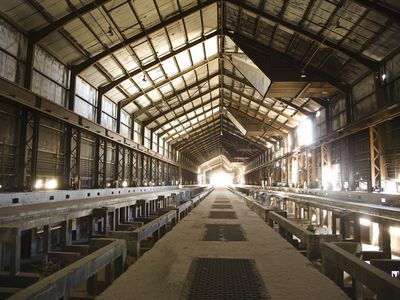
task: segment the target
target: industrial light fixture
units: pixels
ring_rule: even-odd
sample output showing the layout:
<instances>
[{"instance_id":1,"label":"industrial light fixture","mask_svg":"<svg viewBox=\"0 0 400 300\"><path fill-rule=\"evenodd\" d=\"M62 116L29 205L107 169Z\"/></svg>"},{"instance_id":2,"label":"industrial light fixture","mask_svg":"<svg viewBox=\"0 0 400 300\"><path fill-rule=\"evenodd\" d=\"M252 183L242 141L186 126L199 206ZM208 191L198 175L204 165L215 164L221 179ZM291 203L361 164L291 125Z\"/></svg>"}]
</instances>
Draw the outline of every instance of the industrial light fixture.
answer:
<instances>
[{"instance_id":1,"label":"industrial light fixture","mask_svg":"<svg viewBox=\"0 0 400 300\"><path fill-rule=\"evenodd\" d=\"M37 179L39 180L36 180L34 187L35 189L39 189L43 187L43 180L41 179Z\"/></svg>"},{"instance_id":2,"label":"industrial light fixture","mask_svg":"<svg viewBox=\"0 0 400 300\"><path fill-rule=\"evenodd\" d=\"M316 113L316 117L319 117L321 113L320 113L319 109Z\"/></svg>"},{"instance_id":3,"label":"industrial light fixture","mask_svg":"<svg viewBox=\"0 0 400 300\"><path fill-rule=\"evenodd\" d=\"M124 188L128 186L128 185L127 181L123 181L122 183L122 187L124 187Z\"/></svg>"},{"instance_id":4,"label":"industrial light fixture","mask_svg":"<svg viewBox=\"0 0 400 300\"><path fill-rule=\"evenodd\" d=\"M302 72L300 76L301 78L305 78L308 76L306 74Z\"/></svg>"},{"instance_id":5,"label":"industrial light fixture","mask_svg":"<svg viewBox=\"0 0 400 300\"><path fill-rule=\"evenodd\" d=\"M113 30L112 30L111 26L109 26L108 31L105 33L109 36L113 36L114 34Z\"/></svg>"},{"instance_id":6,"label":"industrial light fixture","mask_svg":"<svg viewBox=\"0 0 400 300\"><path fill-rule=\"evenodd\" d=\"M58 184L57 180L53 178L54 179L48 179L44 178L42 179L37 179L34 186L35 189L56 189L58 185Z\"/></svg>"},{"instance_id":7,"label":"industrial light fixture","mask_svg":"<svg viewBox=\"0 0 400 300\"><path fill-rule=\"evenodd\" d=\"M49 179L51 180L46 180L44 186L45 189L56 189L58 184L56 179Z\"/></svg>"},{"instance_id":8,"label":"industrial light fixture","mask_svg":"<svg viewBox=\"0 0 400 300\"><path fill-rule=\"evenodd\" d=\"M384 72L382 75L381 73L381 80L384 82L386 80L387 76Z\"/></svg>"}]
</instances>

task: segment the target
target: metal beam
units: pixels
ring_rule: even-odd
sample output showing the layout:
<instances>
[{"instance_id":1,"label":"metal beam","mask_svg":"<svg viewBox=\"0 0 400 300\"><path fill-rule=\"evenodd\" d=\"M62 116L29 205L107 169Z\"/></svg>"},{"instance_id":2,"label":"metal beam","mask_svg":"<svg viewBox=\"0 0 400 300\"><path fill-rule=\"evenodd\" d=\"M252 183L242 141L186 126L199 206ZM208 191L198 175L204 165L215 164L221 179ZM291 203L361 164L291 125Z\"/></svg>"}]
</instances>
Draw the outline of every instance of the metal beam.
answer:
<instances>
[{"instance_id":1,"label":"metal beam","mask_svg":"<svg viewBox=\"0 0 400 300\"><path fill-rule=\"evenodd\" d=\"M206 129L210 128L209 127L214 125L219 120L217 120L215 115L213 115L197 123L199 125L203 125L205 122L207 127ZM180 136L180 137L173 139L171 138L169 142L171 144L169 145L173 145L175 148L179 148L181 143L185 143L186 141L186 139L184 137ZM196 129L195 129L187 134L188 137L191 138L193 134L198 134L203 132L205 127L200 127ZM209 119L213 119L210 123L206 123L208 122L211 120Z\"/></svg>"},{"instance_id":2,"label":"metal beam","mask_svg":"<svg viewBox=\"0 0 400 300\"><path fill-rule=\"evenodd\" d=\"M180 152L196 152L196 150L192 151L193 147L194 147L198 150L205 146L207 146L215 142L218 142L219 145L220 141L220 137L217 133L217 135L209 136L207 139L195 141L197 142L195 143L189 147L185 147L181 148Z\"/></svg>"},{"instance_id":3,"label":"metal beam","mask_svg":"<svg viewBox=\"0 0 400 300\"><path fill-rule=\"evenodd\" d=\"M207 77L196 82L178 91L169 97L162 100L156 102L152 105L148 107L142 109L138 111L134 114L135 117L139 116L154 107L163 102L167 102L172 99L176 97L180 94L196 87L199 85L211 80L215 77L220 75L219 71L207 76ZM144 122L143 121L143 125L146 126L156 120L160 117L174 111L179 108L193 101L193 99L189 99L180 103L176 106L172 108L157 115L153 116ZM238 78L230 74L230 72L224 72L224 76L226 76L241 83L250 85L249 83ZM211 91L207 91L198 95L205 95Z\"/></svg>"},{"instance_id":4,"label":"metal beam","mask_svg":"<svg viewBox=\"0 0 400 300\"><path fill-rule=\"evenodd\" d=\"M123 107L129 104L129 103L153 90L167 84L177 78L182 76L203 66L213 61L213 60L218 58L218 55L214 55L209 58L205 60L201 61L190 67L160 82L143 90L140 92L128 98L121 101L122 103L121 102L122 107ZM141 114L143 109L142 109L137 112L137 116ZM140 114L138 113L141 112Z\"/></svg>"},{"instance_id":5,"label":"metal beam","mask_svg":"<svg viewBox=\"0 0 400 300\"><path fill-rule=\"evenodd\" d=\"M256 118L254 119L262 123L271 131L272 131L277 134L282 135L286 135L286 133L279 129L277 129L268 124L263 120L261 120ZM239 109L235 108L231 106L229 109L236 111L242 114L244 114L251 118L252 117L248 115L244 112ZM246 106L247 107L241 106L242 107L254 113L257 113L257 110L251 108ZM236 101L232 99L228 99L225 97L223 98L233 102L239 103L240 106L240 102L236 102ZM283 126L281 125L283 124L274 122L278 126Z\"/></svg>"},{"instance_id":6,"label":"metal beam","mask_svg":"<svg viewBox=\"0 0 400 300\"><path fill-rule=\"evenodd\" d=\"M311 100L315 102L321 106L325 108L328 108L329 106L329 102L321 98L314 97L309 99L311 99Z\"/></svg>"},{"instance_id":7,"label":"metal beam","mask_svg":"<svg viewBox=\"0 0 400 300\"><path fill-rule=\"evenodd\" d=\"M293 108L307 116L313 115L312 114L312 113L306 110L305 109L294 104L290 101L287 100L283 98L274 98L270 97L273 99L277 101L279 101ZM297 99L297 97L293 99L293 100Z\"/></svg>"},{"instance_id":8,"label":"metal beam","mask_svg":"<svg viewBox=\"0 0 400 300\"><path fill-rule=\"evenodd\" d=\"M265 106L265 105L263 102L253 98L251 98L245 95L242 95L241 92L229 86L225 85L223 85L223 88L227 90L242 96L243 98L247 98L246 99L256 103L272 111L289 119L292 117L290 116L285 114L269 106ZM280 127L284 128L287 130L292 130L292 128L282 123L278 123ZM231 99L227 99L228 101L232 101ZM247 108L251 109L250 107Z\"/></svg>"},{"instance_id":9,"label":"metal beam","mask_svg":"<svg viewBox=\"0 0 400 300\"><path fill-rule=\"evenodd\" d=\"M182 123L174 126L173 127L163 131L161 131L163 132L159 135L162 136L166 134L170 131L175 129L176 128L180 126L184 127L185 130L186 128L183 124L190 122L194 120L200 116L212 111L213 110L217 107L211 107L210 109L206 110L201 113L200 114L188 119ZM220 112L217 112L211 115L212 116ZM194 124L189 125L192 126L196 124Z\"/></svg>"},{"instance_id":10,"label":"metal beam","mask_svg":"<svg viewBox=\"0 0 400 300\"><path fill-rule=\"evenodd\" d=\"M119 134L107 129L96 123L86 119L74 112L51 101L42 98L34 94L34 93L6 80L0 78L0 96L4 97L15 103L19 104L35 112L40 112L40 115L44 115L49 117L82 129L93 134L99 138L103 138L118 144L118 143L128 148L144 154L153 156L169 164L185 168L179 163L161 156L155 152L149 149L144 149L144 147L125 137Z\"/></svg>"},{"instance_id":11,"label":"metal beam","mask_svg":"<svg viewBox=\"0 0 400 300\"><path fill-rule=\"evenodd\" d=\"M202 43L211 38L218 35L220 32L220 30L217 30L206 35L198 39L193 42L189 43L182 47L170 52L162 57L151 62L146 65L142 66L142 67L128 73L103 86L99 87L99 93L100 91L104 94L119 84L126 80L139 74L144 70L149 69L158 65L170 58L199 44Z\"/></svg>"},{"instance_id":12,"label":"metal beam","mask_svg":"<svg viewBox=\"0 0 400 300\"><path fill-rule=\"evenodd\" d=\"M75 11L71 13L66 15L37 31L31 31L28 35L32 37L32 40L35 44L51 33L55 31L84 14L85 14L104 5L112 0L95 0L88 4L83 6Z\"/></svg>"},{"instance_id":13,"label":"metal beam","mask_svg":"<svg viewBox=\"0 0 400 300\"><path fill-rule=\"evenodd\" d=\"M322 36L319 36L312 33L286 21L278 17L272 15L264 11L259 10L259 9L249 5L240 0L226 0L226 2L234 4L246 10L259 15L279 25L283 26L304 36L310 39L319 43L322 43L330 48L340 52L344 54L370 69L370 70L377 71L379 70L379 66L378 62L372 60L362 56L358 55L344 47L338 45L326 39ZM354 1L369 2L371 1L359 0L352 0Z\"/></svg>"},{"instance_id":14,"label":"metal beam","mask_svg":"<svg viewBox=\"0 0 400 300\"><path fill-rule=\"evenodd\" d=\"M257 60L252 56L255 56L248 52L250 48L254 49L265 56L266 55L270 55L285 60L289 62L295 66L299 67L298 72L298 78L300 78L300 72L301 62L274 49L264 45L254 40L232 33L227 34L246 54L246 55L254 61ZM321 78L325 80L340 90L346 93L350 90L350 86L342 83L332 77L328 74L310 65L306 68L310 74L317 78ZM263 66L257 65L262 71Z\"/></svg>"},{"instance_id":15,"label":"metal beam","mask_svg":"<svg viewBox=\"0 0 400 300\"><path fill-rule=\"evenodd\" d=\"M211 128L211 129L207 127L203 127L201 131L199 131L198 135L196 135L195 139L193 139L189 138L189 139L185 141L183 145L176 146L180 151L185 149L193 147L193 146L202 141L206 139L203 138L209 138L213 137L214 134L218 134L219 136L220 130L216 125L216 121L213 125L214 127Z\"/></svg>"},{"instance_id":16,"label":"metal beam","mask_svg":"<svg viewBox=\"0 0 400 300\"><path fill-rule=\"evenodd\" d=\"M208 104L212 103L214 101L219 99L220 97L219 95L215 97L203 103L203 102L199 105L189 110L181 112L180 114L176 115L174 119L178 119L181 117L197 110ZM168 123L169 123L174 120L167 120L167 121L159 123L156 127L152 128L153 131L156 131L161 128ZM207 94L211 92L211 90L206 93ZM196 99L192 99L193 102ZM219 88L217 87L214 90ZM184 122L186 122L185 120Z\"/></svg>"},{"instance_id":17,"label":"metal beam","mask_svg":"<svg viewBox=\"0 0 400 300\"><path fill-rule=\"evenodd\" d=\"M210 131L210 127L212 131L219 120L215 118L217 117L216 116L212 116L213 120L212 121L208 123L208 122L210 118L205 119L198 123L200 125L204 125L207 127L201 126L199 127L188 133L187 132L187 137L180 136L172 141L174 146L178 148L180 147L181 143L191 143L193 138L197 139L201 137L205 131Z\"/></svg>"},{"instance_id":18,"label":"metal beam","mask_svg":"<svg viewBox=\"0 0 400 300\"><path fill-rule=\"evenodd\" d=\"M162 101L158 101L156 102L152 105L143 109L138 111L135 115L135 117L139 116L147 111L152 108L155 107L163 102L168 103L168 101L173 99L179 95L190 90L195 88L204 83L209 81L216 76L220 75L218 74L220 73L216 72L188 86L180 90L178 90L173 94ZM151 123L155 121L160 117L167 114L172 112L181 107L193 101L195 99L190 98L180 103L176 106L172 107L166 111L164 111L157 115L155 115L143 122L143 125L146 126ZM207 91L197 95L196 98L198 98L204 95L209 93L211 91ZM192 96L195 94L191 95Z\"/></svg>"},{"instance_id":19,"label":"metal beam","mask_svg":"<svg viewBox=\"0 0 400 300\"><path fill-rule=\"evenodd\" d=\"M376 11L381 14L387 17L393 21L398 23L399 25L400 23L400 13L399 11L395 11L379 4L375 1L363 0L351 0L354 2L368 9L370 9Z\"/></svg>"},{"instance_id":20,"label":"metal beam","mask_svg":"<svg viewBox=\"0 0 400 300\"><path fill-rule=\"evenodd\" d=\"M93 56L81 63L72 67L78 74L84 70L98 61L110 54L142 38L144 38L153 33L168 26L189 16L194 13L207 7L217 2L217 0L207 0L203 2L200 2L196 5L188 9L183 12L176 14L168 19L157 24L149 28L145 31L143 31L109 48L108 49Z\"/></svg>"}]
</instances>

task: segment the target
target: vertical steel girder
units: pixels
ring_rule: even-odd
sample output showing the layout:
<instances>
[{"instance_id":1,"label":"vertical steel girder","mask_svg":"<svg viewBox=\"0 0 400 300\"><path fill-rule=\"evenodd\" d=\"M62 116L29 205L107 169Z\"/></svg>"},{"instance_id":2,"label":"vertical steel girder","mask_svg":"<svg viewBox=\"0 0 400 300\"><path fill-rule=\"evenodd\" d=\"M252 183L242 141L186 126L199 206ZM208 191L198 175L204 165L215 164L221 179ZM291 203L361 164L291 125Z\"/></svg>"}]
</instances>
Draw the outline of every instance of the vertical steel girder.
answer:
<instances>
[{"instance_id":1,"label":"vertical steel girder","mask_svg":"<svg viewBox=\"0 0 400 300\"><path fill-rule=\"evenodd\" d=\"M131 185L136 186L138 183L138 155L136 151L131 150L130 161L130 166L131 170L130 171L130 175L129 180Z\"/></svg>"},{"instance_id":2,"label":"vertical steel girder","mask_svg":"<svg viewBox=\"0 0 400 300\"><path fill-rule=\"evenodd\" d=\"M121 146L122 145L117 145L116 148L116 165L114 177L115 177L115 187L121 187L123 182L125 178L125 147Z\"/></svg>"},{"instance_id":3,"label":"vertical steel girder","mask_svg":"<svg viewBox=\"0 0 400 300\"><path fill-rule=\"evenodd\" d=\"M157 159L153 158L151 158L151 180L153 184L158 184L158 163Z\"/></svg>"},{"instance_id":4,"label":"vertical steel girder","mask_svg":"<svg viewBox=\"0 0 400 300\"><path fill-rule=\"evenodd\" d=\"M107 143L106 139L105 139L98 137L96 139L96 161L95 159L96 164L97 164L95 168L96 172L96 180L95 180L97 187L101 187L106 188L107 186Z\"/></svg>"},{"instance_id":5,"label":"vertical steel girder","mask_svg":"<svg viewBox=\"0 0 400 300\"><path fill-rule=\"evenodd\" d=\"M313 186L314 182L315 174L315 151L310 149L309 148L306 152L306 156L305 157L306 161L307 173L307 187L309 187Z\"/></svg>"},{"instance_id":6,"label":"vertical steel girder","mask_svg":"<svg viewBox=\"0 0 400 300\"><path fill-rule=\"evenodd\" d=\"M18 181L19 189L24 190L33 191L36 179L37 165L38 146L39 132L39 124L40 118L38 113L30 111L24 110L23 109L21 117L20 146L20 158L19 177Z\"/></svg>"},{"instance_id":7,"label":"vertical steel girder","mask_svg":"<svg viewBox=\"0 0 400 300\"><path fill-rule=\"evenodd\" d=\"M136 162L137 178L137 184L138 186L142 186L143 184L143 172L144 174L143 165L144 155L141 153L137 152L136 154L137 158Z\"/></svg>"},{"instance_id":8,"label":"vertical steel girder","mask_svg":"<svg viewBox=\"0 0 400 300\"><path fill-rule=\"evenodd\" d=\"M293 183L292 182L292 158L290 155L287 159L287 183L289 187L291 187Z\"/></svg>"},{"instance_id":9,"label":"vertical steel girder","mask_svg":"<svg viewBox=\"0 0 400 300\"><path fill-rule=\"evenodd\" d=\"M163 185L169 185L170 181L168 171L168 164L166 163L164 163L163 180Z\"/></svg>"},{"instance_id":10,"label":"vertical steel girder","mask_svg":"<svg viewBox=\"0 0 400 300\"><path fill-rule=\"evenodd\" d=\"M378 128L375 126L369 128L370 146L370 159L371 167L370 165L371 175L371 182L372 188L376 187L381 188L382 186L382 181L385 180L385 170L384 172L385 164L384 159L382 154L381 143Z\"/></svg>"},{"instance_id":11,"label":"vertical steel girder","mask_svg":"<svg viewBox=\"0 0 400 300\"><path fill-rule=\"evenodd\" d=\"M67 125L66 130L66 148L65 171L65 179L64 184L65 188L80 189L80 164L81 142L81 129Z\"/></svg>"},{"instance_id":12,"label":"vertical steel girder","mask_svg":"<svg viewBox=\"0 0 400 300\"><path fill-rule=\"evenodd\" d=\"M321 176L320 181L322 185L322 183L323 171L324 167L330 167L331 165L331 148L330 144L322 144L320 150L321 148Z\"/></svg>"},{"instance_id":13,"label":"vertical steel girder","mask_svg":"<svg viewBox=\"0 0 400 300\"><path fill-rule=\"evenodd\" d=\"M146 185L149 183L149 168L148 164L149 164L148 160L148 156L144 155L143 154L142 163L143 161L142 168L142 172L143 170L142 176L143 184Z\"/></svg>"},{"instance_id":14,"label":"vertical steel girder","mask_svg":"<svg viewBox=\"0 0 400 300\"><path fill-rule=\"evenodd\" d=\"M306 159L306 155L305 152L302 152L298 154L298 164L299 178L298 176L299 180L300 187L304 187L304 184L307 180L307 176L306 171L307 173L307 168L306 163L307 163Z\"/></svg>"},{"instance_id":15,"label":"vertical steel girder","mask_svg":"<svg viewBox=\"0 0 400 300\"><path fill-rule=\"evenodd\" d=\"M162 185L163 179L163 167L161 162L159 160L157 163L157 181L156 185Z\"/></svg>"}]
</instances>

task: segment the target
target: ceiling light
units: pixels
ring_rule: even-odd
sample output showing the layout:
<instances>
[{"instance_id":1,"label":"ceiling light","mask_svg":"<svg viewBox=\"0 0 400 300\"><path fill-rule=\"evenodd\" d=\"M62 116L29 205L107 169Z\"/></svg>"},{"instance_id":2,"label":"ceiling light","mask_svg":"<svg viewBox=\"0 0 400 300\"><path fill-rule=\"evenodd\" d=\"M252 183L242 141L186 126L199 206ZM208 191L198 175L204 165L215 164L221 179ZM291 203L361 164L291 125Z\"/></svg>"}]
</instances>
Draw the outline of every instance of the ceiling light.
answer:
<instances>
[{"instance_id":1,"label":"ceiling light","mask_svg":"<svg viewBox=\"0 0 400 300\"><path fill-rule=\"evenodd\" d=\"M307 76L307 75L303 73L299 76L302 78L306 78Z\"/></svg>"},{"instance_id":2,"label":"ceiling light","mask_svg":"<svg viewBox=\"0 0 400 300\"><path fill-rule=\"evenodd\" d=\"M320 116L320 112L319 109L316 113L316 117L319 117Z\"/></svg>"},{"instance_id":3,"label":"ceiling light","mask_svg":"<svg viewBox=\"0 0 400 300\"><path fill-rule=\"evenodd\" d=\"M108 31L105 33L109 36L113 36L114 34L113 30L112 30L111 26L109 26Z\"/></svg>"},{"instance_id":4,"label":"ceiling light","mask_svg":"<svg viewBox=\"0 0 400 300\"><path fill-rule=\"evenodd\" d=\"M381 80L384 81L385 81L387 77L386 74L382 74L381 76Z\"/></svg>"}]
</instances>

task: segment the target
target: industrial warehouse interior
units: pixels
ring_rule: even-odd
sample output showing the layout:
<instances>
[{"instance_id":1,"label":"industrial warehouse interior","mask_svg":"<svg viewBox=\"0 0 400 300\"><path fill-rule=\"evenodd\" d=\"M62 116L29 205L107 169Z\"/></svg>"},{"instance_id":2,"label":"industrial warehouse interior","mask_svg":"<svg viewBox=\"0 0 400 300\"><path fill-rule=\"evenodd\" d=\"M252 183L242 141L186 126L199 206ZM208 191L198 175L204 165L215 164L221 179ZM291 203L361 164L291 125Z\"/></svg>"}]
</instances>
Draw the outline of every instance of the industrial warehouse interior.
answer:
<instances>
[{"instance_id":1,"label":"industrial warehouse interior","mask_svg":"<svg viewBox=\"0 0 400 300\"><path fill-rule=\"evenodd\" d=\"M52 299L227 300L323 300L343 299L366 300L400 300L400 0L2 0L0 4L0 299Z\"/></svg>"}]
</instances>

